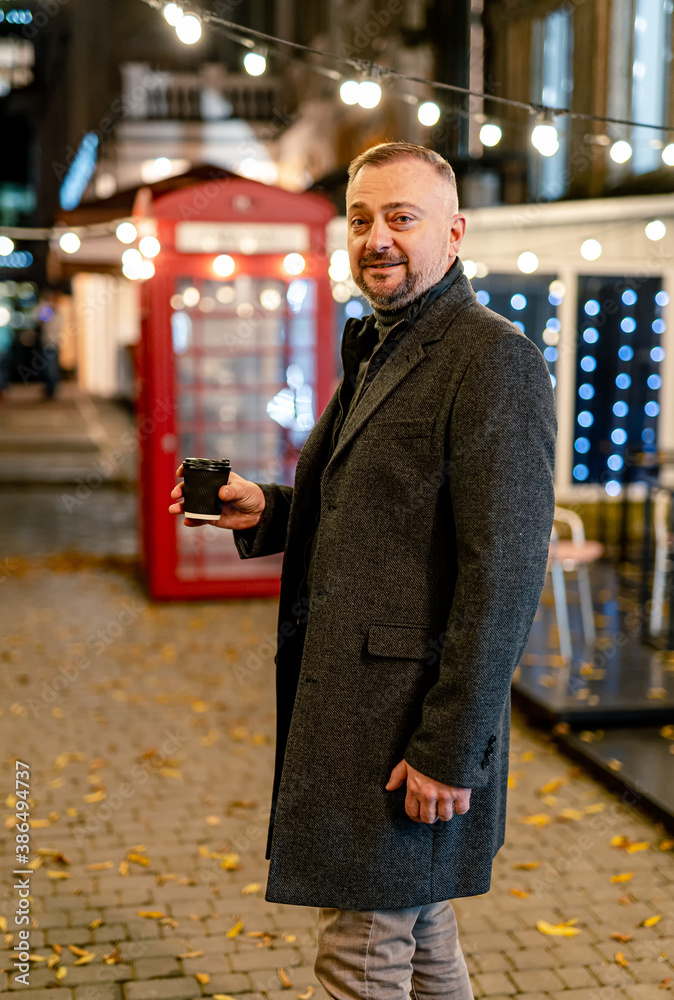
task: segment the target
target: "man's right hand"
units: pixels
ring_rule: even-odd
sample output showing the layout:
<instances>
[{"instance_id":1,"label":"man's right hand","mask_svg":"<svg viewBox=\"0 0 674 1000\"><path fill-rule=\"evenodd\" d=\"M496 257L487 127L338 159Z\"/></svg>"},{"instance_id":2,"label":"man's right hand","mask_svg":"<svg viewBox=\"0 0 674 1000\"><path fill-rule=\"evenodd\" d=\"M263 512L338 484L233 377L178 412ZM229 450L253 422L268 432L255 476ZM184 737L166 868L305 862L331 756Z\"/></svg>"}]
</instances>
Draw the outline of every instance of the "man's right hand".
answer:
<instances>
[{"instance_id":1,"label":"man's right hand","mask_svg":"<svg viewBox=\"0 0 674 1000\"><path fill-rule=\"evenodd\" d=\"M246 480L235 473L231 471L227 485L220 488L218 495L224 503L222 512L217 520L203 520L184 517L183 523L190 527L202 527L209 524L222 528L242 530L257 526L261 518L266 503L263 491L256 483ZM176 502L169 506L169 512L175 515L183 514L184 505L183 494L183 481L171 491L171 496ZM181 464L175 474L180 477L183 473L183 467Z\"/></svg>"}]
</instances>

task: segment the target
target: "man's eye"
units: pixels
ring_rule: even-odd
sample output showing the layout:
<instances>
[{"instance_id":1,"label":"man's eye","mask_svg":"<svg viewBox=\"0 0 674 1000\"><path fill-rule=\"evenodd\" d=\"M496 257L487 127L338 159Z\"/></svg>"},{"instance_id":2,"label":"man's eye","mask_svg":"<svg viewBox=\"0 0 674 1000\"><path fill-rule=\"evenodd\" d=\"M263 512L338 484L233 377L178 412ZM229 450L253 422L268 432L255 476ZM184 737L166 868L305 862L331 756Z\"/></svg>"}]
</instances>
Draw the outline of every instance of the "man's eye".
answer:
<instances>
[{"instance_id":1,"label":"man's eye","mask_svg":"<svg viewBox=\"0 0 674 1000\"><path fill-rule=\"evenodd\" d=\"M398 216L395 221L400 222L412 221L411 217L403 215L404 216Z\"/></svg>"},{"instance_id":2,"label":"man's eye","mask_svg":"<svg viewBox=\"0 0 674 1000\"><path fill-rule=\"evenodd\" d=\"M364 223L364 220L363 220L359 218L355 218L351 220L351 225L353 226Z\"/></svg>"}]
</instances>

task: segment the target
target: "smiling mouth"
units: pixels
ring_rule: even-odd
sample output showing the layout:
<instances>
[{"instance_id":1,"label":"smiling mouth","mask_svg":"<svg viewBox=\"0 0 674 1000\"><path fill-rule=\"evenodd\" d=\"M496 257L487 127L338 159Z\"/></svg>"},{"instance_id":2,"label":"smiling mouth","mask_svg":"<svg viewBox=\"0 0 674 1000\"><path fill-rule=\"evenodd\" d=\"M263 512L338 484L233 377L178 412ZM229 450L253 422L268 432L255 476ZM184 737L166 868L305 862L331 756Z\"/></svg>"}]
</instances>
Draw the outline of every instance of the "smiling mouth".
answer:
<instances>
[{"instance_id":1,"label":"smiling mouth","mask_svg":"<svg viewBox=\"0 0 674 1000\"><path fill-rule=\"evenodd\" d=\"M384 269L399 266L404 262L391 262L389 263L377 263L365 265L366 268L379 269Z\"/></svg>"}]
</instances>

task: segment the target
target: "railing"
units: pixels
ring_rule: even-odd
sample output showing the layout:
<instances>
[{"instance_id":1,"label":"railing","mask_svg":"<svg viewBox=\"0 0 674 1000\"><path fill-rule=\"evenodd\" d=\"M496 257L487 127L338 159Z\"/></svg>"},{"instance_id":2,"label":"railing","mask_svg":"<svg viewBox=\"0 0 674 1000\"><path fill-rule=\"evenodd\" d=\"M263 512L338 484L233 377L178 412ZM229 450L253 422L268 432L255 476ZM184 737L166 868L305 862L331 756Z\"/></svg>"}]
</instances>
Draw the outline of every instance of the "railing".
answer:
<instances>
[{"instance_id":1,"label":"railing","mask_svg":"<svg viewBox=\"0 0 674 1000\"><path fill-rule=\"evenodd\" d=\"M146 63L127 63L122 68L124 110L128 118L138 120L183 120L204 121L234 118L255 121L270 120L279 104L281 80L267 75L257 78L242 74L228 74L220 64L208 64L198 73L177 73L152 70Z\"/></svg>"}]
</instances>

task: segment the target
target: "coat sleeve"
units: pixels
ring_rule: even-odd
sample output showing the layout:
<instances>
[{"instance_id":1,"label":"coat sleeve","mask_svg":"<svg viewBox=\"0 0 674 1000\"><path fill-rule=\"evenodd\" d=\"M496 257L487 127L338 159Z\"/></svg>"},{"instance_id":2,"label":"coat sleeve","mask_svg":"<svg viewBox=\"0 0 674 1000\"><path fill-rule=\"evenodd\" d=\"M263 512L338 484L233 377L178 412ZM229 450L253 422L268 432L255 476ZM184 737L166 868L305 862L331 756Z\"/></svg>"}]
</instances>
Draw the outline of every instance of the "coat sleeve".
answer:
<instances>
[{"instance_id":1,"label":"coat sleeve","mask_svg":"<svg viewBox=\"0 0 674 1000\"><path fill-rule=\"evenodd\" d=\"M265 507L260 522L253 528L233 531L234 542L241 559L270 555L284 551L287 531L289 514L293 491L293 487L275 484L259 483L265 497Z\"/></svg>"},{"instance_id":2,"label":"coat sleeve","mask_svg":"<svg viewBox=\"0 0 674 1000\"><path fill-rule=\"evenodd\" d=\"M447 437L450 500L456 538L457 580L440 655L438 678L423 700L421 720L406 748L405 760L420 772L444 784L467 788L485 786L489 779L489 739L495 745L501 716L508 699L512 676L524 650L543 587L554 512L555 403L548 368L538 348L523 335L508 332L471 360L456 396Z\"/></svg>"}]
</instances>

